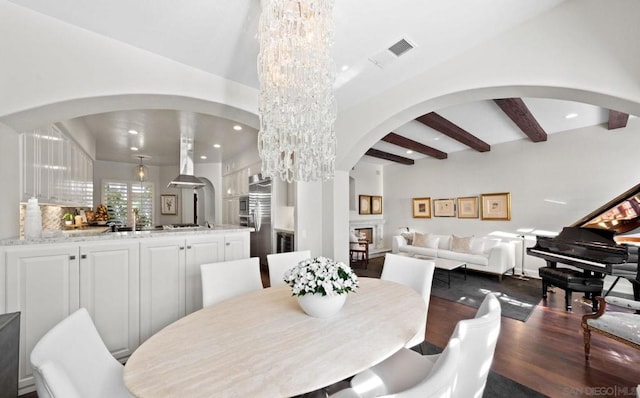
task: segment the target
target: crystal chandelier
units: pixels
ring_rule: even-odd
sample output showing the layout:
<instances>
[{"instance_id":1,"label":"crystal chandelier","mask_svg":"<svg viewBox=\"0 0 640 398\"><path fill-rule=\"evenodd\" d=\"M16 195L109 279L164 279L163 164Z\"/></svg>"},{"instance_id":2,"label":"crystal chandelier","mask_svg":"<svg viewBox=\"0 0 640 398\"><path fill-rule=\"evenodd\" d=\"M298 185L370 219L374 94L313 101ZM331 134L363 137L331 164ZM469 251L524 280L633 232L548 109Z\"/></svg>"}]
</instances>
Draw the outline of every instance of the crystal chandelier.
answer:
<instances>
[{"instance_id":1,"label":"crystal chandelier","mask_svg":"<svg viewBox=\"0 0 640 398\"><path fill-rule=\"evenodd\" d=\"M330 53L333 42L334 25L332 16L333 0L263 0L259 28L260 51L258 58L260 130L258 136L258 149L262 162L262 172L264 176L277 177L289 182L333 179L335 156L335 135L334 124L337 112L333 89L335 77L335 67Z\"/></svg>"}]
</instances>

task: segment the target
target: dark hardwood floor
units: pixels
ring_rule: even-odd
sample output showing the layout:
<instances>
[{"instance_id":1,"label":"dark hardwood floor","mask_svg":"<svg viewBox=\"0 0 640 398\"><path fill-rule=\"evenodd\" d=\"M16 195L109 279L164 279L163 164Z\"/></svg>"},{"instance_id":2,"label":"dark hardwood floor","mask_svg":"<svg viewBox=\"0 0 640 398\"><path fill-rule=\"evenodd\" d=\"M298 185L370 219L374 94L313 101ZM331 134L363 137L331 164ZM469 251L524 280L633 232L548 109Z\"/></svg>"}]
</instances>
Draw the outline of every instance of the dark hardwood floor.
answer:
<instances>
[{"instance_id":1,"label":"dark hardwood floor","mask_svg":"<svg viewBox=\"0 0 640 398\"><path fill-rule=\"evenodd\" d=\"M493 371L550 397L590 396L605 397L635 397L635 386L640 383L640 351L598 335L593 335L591 343L591 360L585 361L584 356L582 330L580 324L582 315L590 310L590 305L581 303L581 293L573 294L573 312L565 312L564 307L564 291L555 288L556 293L550 293L547 300L539 303L526 322L503 317L500 334L492 366ZM439 347L444 347L459 320L472 318L477 310L468 306L432 296L429 307L426 337L427 341ZM381 259L372 259L366 272L372 275L379 275L382 265ZM34 393L21 396L21 398L37 398ZM263 274L264 285L268 287L268 278Z\"/></svg>"},{"instance_id":2,"label":"dark hardwood floor","mask_svg":"<svg viewBox=\"0 0 640 398\"><path fill-rule=\"evenodd\" d=\"M526 322L503 317L500 334L492 366L493 371L550 397L587 396L607 397L612 396L635 397L635 388L640 382L640 351L623 344L596 334L592 335L590 360L586 361L584 357L582 329L580 325L582 314L592 311L590 305L581 302L581 293L573 293L573 312L565 312L564 307L564 291L554 288L555 293L549 293L547 300L540 302ZM427 321L426 341L440 347L446 345L458 321L473 317L477 309L437 297L431 296ZM383 266L381 259L373 259L367 268L374 273Z\"/></svg>"}]
</instances>

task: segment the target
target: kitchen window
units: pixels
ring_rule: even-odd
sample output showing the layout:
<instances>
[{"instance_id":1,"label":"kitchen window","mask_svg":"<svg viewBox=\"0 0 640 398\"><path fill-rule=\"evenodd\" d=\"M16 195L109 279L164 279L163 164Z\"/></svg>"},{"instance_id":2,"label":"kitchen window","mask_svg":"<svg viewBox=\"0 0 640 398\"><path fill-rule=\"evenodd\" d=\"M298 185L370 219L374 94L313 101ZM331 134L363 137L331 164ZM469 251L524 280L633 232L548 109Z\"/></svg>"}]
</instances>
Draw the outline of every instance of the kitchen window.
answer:
<instances>
[{"instance_id":1,"label":"kitchen window","mask_svg":"<svg viewBox=\"0 0 640 398\"><path fill-rule=\"evenodd\" d=\"M133 209L138 208L138 219L137 226L152 226L154 213L153 198L154 184L149 182L117 181L110 180L108 181L103 181L102 198L102 203L106 205L109 215L110 221L120 221L124 224L131 226L133 225Z\"/></svg>"}]
</instances>

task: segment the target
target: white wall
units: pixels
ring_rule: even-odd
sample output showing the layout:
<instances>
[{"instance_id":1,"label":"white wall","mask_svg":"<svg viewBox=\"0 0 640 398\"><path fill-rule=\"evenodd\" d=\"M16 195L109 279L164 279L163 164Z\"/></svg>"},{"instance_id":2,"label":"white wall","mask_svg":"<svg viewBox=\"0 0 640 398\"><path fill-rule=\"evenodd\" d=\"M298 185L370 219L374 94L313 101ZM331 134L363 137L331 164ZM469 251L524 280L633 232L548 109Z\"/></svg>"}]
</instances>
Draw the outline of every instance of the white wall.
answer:
<instances>
[{"instance_id":1,"label":"white wall","mask_svg":"<svg viewBox=\"0 0 640 398\"><path fill-rule=\"evenodd\" d=\"M0 208L3 209L2 216L2 223L0 223L0 239L9 238L16 238L19 234L20 190L19 173L16 171L20 170L19 161L18 140L19 136L16 132L4 124L0 123L0 148L4 148L0 161L0 177L3 183L3 189L4 193L0 196Z\"/></svg>"},{"instance_id":2,"label":"white wall","mask_svg":"<svg viewBox=\"0 0 640 398\"><path fill-rule=\"evenodd\" d=\"M214 188L215 194L214 199L215 215L215 219L207 219L205 220L215 224L222 224L222 163L196 163L194 166L194 174L199 177L203 177L209 180L212 184Z\"/></svg>"},{"instance_id":3,"label":"white wall","mask_svg":"<svg viewBox=\"0 0 640 398\"><path fill-rule=\"evenodd\" d=\"M519 228L529 227L553 231L559 231L640 182L640 169L637 165L637 153L640 146L640 119L631 118L627 128L610 131L604 126L596 126L550 135L548 142L536 143L524 140L493 146L490 152L480 153L469 150L451 154L447 160L426 159L419 161L413 166L393 165L385 166L384 190L386 227L385 244L390 246L391 236L398 233L398 228L408 226L413 230L436 233L480 236L495 231L515 232ZM479 219L437 218L424 219L412 218L412 197L451 198L497 192L511 192L511 221L483 221ZM542 260L526 255L525 266L529 273L537 275L537 267L545 264ZM546 202L545 198L565 202L565 205Z\"/></svg>"}]
</instances>

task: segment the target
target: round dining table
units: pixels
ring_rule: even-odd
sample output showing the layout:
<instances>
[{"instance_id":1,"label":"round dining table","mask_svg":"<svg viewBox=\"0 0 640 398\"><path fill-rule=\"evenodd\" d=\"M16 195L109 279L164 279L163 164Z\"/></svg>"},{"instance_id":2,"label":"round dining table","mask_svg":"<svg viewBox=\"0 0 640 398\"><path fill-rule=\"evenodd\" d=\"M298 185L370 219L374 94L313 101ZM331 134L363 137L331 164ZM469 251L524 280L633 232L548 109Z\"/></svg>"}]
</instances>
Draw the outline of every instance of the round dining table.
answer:
<instances>
[{"instance_id":1,"label":"round dining table","mask_svg":"<svg viewBox=\"0 0 640 398\"><path fill-rule=\"evenodd\" d=\"M345 304L339 313L329 318L313 318L302 311L288 286L273 287L236 297L197 311L169 325L144 342L131 356L125 365L123 378L126 386L135 397L145 398L182 397L289 397L313 391L345 379L382 361L400 349L415 335L426 320L426 306L420 295L410 288L394 282L370 278L360 278L360 287L354 292L349 293Z\"/></svg>"}]
</instances>

